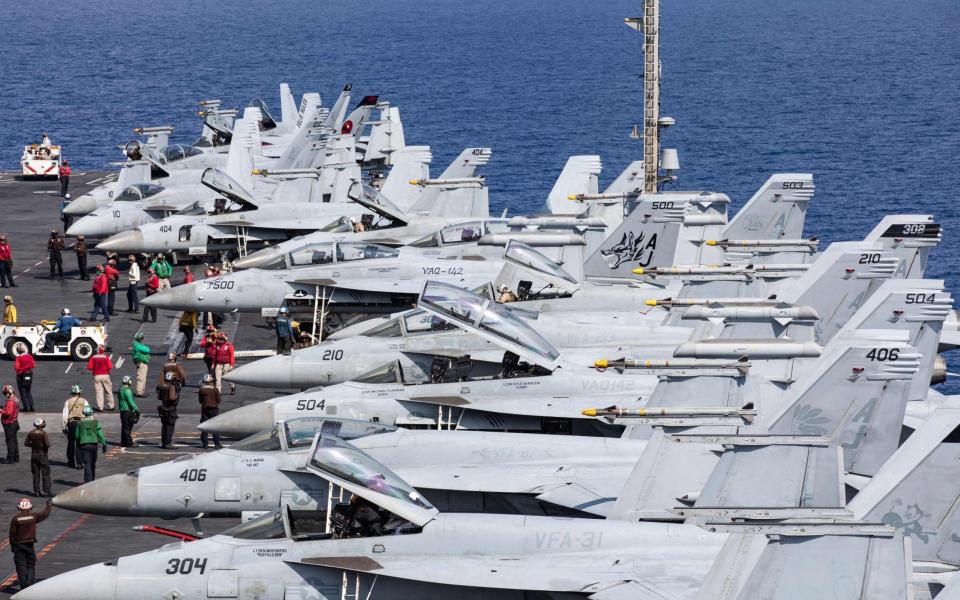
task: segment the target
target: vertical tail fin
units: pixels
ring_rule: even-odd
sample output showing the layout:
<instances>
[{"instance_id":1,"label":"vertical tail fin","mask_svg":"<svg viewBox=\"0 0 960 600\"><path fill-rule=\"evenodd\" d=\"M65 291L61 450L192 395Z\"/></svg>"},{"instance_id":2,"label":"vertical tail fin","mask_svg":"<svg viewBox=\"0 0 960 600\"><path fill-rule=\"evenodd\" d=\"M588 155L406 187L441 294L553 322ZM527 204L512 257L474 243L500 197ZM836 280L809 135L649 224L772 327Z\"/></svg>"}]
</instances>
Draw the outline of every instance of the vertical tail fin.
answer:
<instances>
[{"instance_id":1,"label":"vertical tail fin","mask_svg":"<svg viewBox=\"0 0 960 600\"><path fill-rule=\"evenodd\" d=\"M487 217L489 213L488 189L485 184L478 182L452 184L448 186L438 184L428 186L421 191L419 197L409 210L413 212L439 217ZM460 154L442 173L439 179L467 179L476 177L476 169L488 163L491 156L491 150L487 148L466 148Z\"/></svg>"},{"instance_id":2,"label":"vertical tail fin","mask_svg":"<svg viewBox=\"0 0 960 600\"><path fill-rule=\"evenodd\" d=\"M933 217L929 215L888 215L877 225L865 239L866 242L878 243L884 248L896 254L901 260L896 277L918 279L923 278L930 250L938 245L942 237L941 226L933 221Z\"/></svg>"},{"instance_id":3,"label":"vertical tail fin","mask_svg":"<svg viewBox=\"0 0 960 600\"><path fill-rule=\"evenodd\" d=\"M813 174L773 174L740 210L723 231L723 237L727 239L802 239L806 210L814 192Z\"/></svg>"},{"instance_id":4,"label":"vertical tail fin","mask_svg":"<svg viewBox=\"0 0 960 600\"><path fill-rule=\"evenodd\" d=\"M254 188L252 173L254 164L253 157L254 150L253 145L256 138L258 138L259 126L257 120L258 110L249 108L244 111L243 118L235 122L225 170L226 174L249 192Z\"/></svg>"},{"instance_id":5,"label":"vertical tail fin","mask_svg":"<svg viewBox=\"0 0 960 600\"><path fill-rule=\"evenodd\" d=\"M492 156L492 150L489 148L465 148L447 167L439 177L441 179L471 178L476 176L476 169L487 164Z\"/></svg>"},{"instance_id":6,"label":"vertical tail fin","mask_svg":"<svg viewBox=\"0 0 960 600\"><path fill-rule=\"evenodd\" d=\"M960 566L960 467L960 396L951 396L910 436L890 459L848 505L856 519L887 524L899 530L912 541L914 560L934 562Z\"/></svg>"},{"instance_id":7,"label":"vertical tail fin","mask_svg":"<svg viewBox=\"0 0 960 600\"><path fill-rule=\"evenodd\" d=\"M318 120L322 114L320 94L315 93L305 93L301 102L301 109L297 118L295 132L280 157L278 157L275 164L276 168L292 168L301 167L310 162L307 157L312 158L313 154L317 149L312 147L313 139L319 127Z\"/></svg>"},{"instance_id":8,"label":"vertical tail fin","mask_svg":"<svg viewBox=\"0 0 960 600\"><path fill-rule=\"evenodd\" d=\"M351 97L352 84L345 85L333 106L323 126L327 130L335 132L339 132L343 124Z\"/></svg>"},{"instance_id":9,"label":"vertical tail fin","mask_svg":"<svg viewBox=\"0 0 960 600\"><path fill-rule=\"evenodd\" d=\"M566 214L575 215L581 211L581 207L567 198L572 195L585 194L597 194L599 187L599 176L602 167L600 157L595 155L570 156L547 198L546 205L547 211L553 214Z\"/></svg>"},{"instance_id":10,"label":"vertical tail fin","mask_svg":"<svg viewBox=\"0 0 960 600\"><path fill-rule=\"evenodd\" d=\"M815 327L816 342L824 344L847 322L883 281L894 277L899 263L898 258L888 252L861 242L832 243L817 259L801 277L784 283L784 288L778 297L788 303L814 307L820 317Z\"/></svg>"},{"instance_id":11,"label":"vertical tail fin","mask_svg":"<svg viewBox=\"0 0 960 600\"><path fill-rule=\"evenodd\" d=\"M297 121L298 111L296 102L289 85L286 83L280 83L280 90L281 126L287 131L292 131Z\"/></svg>"},{"instance_id":12,"label":"vertical tail fin","mask_svg":"<svg viewBox=\"0 0 960 600\"><path fill-rule=\"evenodd\" d=\"M373 123L369 139L364 152L363 163L370 166L378 166L392 163L392 158L406 146L403 126L400 116L399 108L391 106L382 110L381 119Z\"/></svg>"},{"instance_id":13,"label":"vertical tail fin","mask_svg":"<svg viewBox=\"0 0 960 600\"><path fill-rule=\"evenodd\" d=\"M423 193L423 187L411 184L411 180L429 179L429 166L432 160L432 154L429 146L408 146L393 153L391 157L392 166L384 180L381 193L403 211L410 211L414 205Z\"/></svg>"}]
</instances>

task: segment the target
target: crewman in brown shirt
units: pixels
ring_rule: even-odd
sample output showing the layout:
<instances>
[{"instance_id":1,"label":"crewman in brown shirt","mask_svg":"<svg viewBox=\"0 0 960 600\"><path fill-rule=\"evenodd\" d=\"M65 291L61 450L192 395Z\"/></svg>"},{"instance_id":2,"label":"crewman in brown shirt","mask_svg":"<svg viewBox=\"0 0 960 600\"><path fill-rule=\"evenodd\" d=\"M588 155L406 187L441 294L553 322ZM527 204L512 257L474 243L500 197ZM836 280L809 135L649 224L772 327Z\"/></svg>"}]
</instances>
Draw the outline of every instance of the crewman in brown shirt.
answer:
<instances>
[{"instance_id":1,"label":"crewman in brown shirt","mask_svg":"<svg viewBox=\"0 0 960 600\"><path fill-rule=\"evenodd\" d=\"M25 446L30 447L32 452L31 461L31 468L33 479L34 497L52 497L51 488L50 467L48 453L50 446L50 441L45 429L45 419L37 417L33 423L34 429L26 435Z\"/></svg>"},{"instance_id":2,"label":"crewman in brown shirt","mask_svg":"<svg viewBox=\"0 0 960 600\"><path fill-rule=\"evenodd\" d=\"M216 388L213 375L209 374L204 375L203 380L198 392L199 402L201 406L201 423L219 415L219 405L221 401L221 392ZM208 433L204 430L200 436L203 448L208 448ZM214 446L218 449L222 448L220 438L218 433L213 433Z\"/></svg>"},{"instance_id":3,"label":"crewman in brown shirt","mask_svg":"<svg viewBox=\"0 0 960 600\"><path fill-rule=\"evenodd\" d=\"M18 503L18 512L12 517L9 534L9 542L14 555L14 559L20 590L27 588L35 582L35 572L36 556L35 549L37 524L47 518L52 510L52 501L48 500L45 509L39 513L30 512L33 507L32 502L26 498L22 498Z\"/></svg>"}]
</instances>

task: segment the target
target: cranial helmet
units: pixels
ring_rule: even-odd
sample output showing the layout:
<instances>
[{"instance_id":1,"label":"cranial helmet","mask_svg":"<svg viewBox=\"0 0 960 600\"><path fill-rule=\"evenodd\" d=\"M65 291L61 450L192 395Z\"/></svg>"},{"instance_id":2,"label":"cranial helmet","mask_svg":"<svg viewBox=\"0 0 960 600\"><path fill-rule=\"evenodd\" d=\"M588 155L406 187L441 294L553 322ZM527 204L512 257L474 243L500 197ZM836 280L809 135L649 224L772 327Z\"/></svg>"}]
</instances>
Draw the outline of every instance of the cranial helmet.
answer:
<instances>
[{"instance_id":1,"label":"cranial helmet","mask_svg":"<svg viewBox=\"0 0 960 600\"><path fill-rule=\"evenodd\" d=\"M76 395L81 393L81 386L79 385L73 385L70 390L72 394Z\"/></svg>"},{"instance_id":2,"label":"cranial helmet","mask_svg":"<svg viewBox=\"0 0 960 600\"><path fill-rule=\"evenodd\" d=\"M82 411L84 416L89 416L93 415L94 411L92 407L88 406L85 406Z\"/></svg>"},{"instance_id":3,"label":"cranial helmet","mask_svg":"<svg viewBox=\"0 0 960 600\"><path fill-rule=\"evenodd\" d=\"M39 428L44 428L45 426L45 421L43 418L37 417L33 422L34 427Z\"/></svg>"},{"instance_id":4,"label":"cranial helmet","mask_svg":"<svg viewBox=\"0 0 960 600\"><path fill-rule=\"evenodd\" d=\"M28 511L32 509L33 505L31 501L27 498L21 498L18 502L18 509L22 511Z\"/></svg>"}]
</instances>

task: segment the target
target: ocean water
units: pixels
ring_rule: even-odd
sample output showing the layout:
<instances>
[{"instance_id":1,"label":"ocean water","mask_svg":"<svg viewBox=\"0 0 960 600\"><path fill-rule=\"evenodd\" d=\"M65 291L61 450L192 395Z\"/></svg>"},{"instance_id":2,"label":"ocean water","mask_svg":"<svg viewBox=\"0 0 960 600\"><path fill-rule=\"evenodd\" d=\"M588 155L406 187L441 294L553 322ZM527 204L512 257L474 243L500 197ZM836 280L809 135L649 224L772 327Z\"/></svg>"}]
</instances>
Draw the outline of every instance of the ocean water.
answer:
<instances>
[{"instance_id":1,"label":"ocean water","mask_svg":"<svg viewBox=\"0 0 960 600\"><path fill-rule=\"evenodd\" d=\"M330 103L344 83L351 82L357 95L378 94L400 108L408 143L432 145L436 173L465 146L492 146L495 156L486 170L494 212L508 207L512 213L538 210L569 154L600 154L605 166L601 184L611 181L642 149L627 133L641 116L641 37L621 23L641 10L640 1L508 0L386 0L362 4L351 0L217 1L158 0L149 3L61 0L54 10L40 10L28 3L12 3L6 7L0 46L0 103L6 112L0 132L0 168L16 169L22 148L46 130L80 169L100 169L121 158L117 145L129 140L134 126L172 124L178 141L191 142L199 132L196 100L216 96L237 107L258 96L276 108L278 82L290 82L296 94L318 90ZM954 0L845 0L662 0L663 113L678 119L663 143L680 151L680 188L725 192L738 208L773 171L814 172L817 192L807 218L807 231L826 241L862 238L886 212L934 213L944 226L944 242L932 259L927 275L944 279L957 293L958 213L955 207L960 185L960 4Z\"/></svg>"}]
</instances>

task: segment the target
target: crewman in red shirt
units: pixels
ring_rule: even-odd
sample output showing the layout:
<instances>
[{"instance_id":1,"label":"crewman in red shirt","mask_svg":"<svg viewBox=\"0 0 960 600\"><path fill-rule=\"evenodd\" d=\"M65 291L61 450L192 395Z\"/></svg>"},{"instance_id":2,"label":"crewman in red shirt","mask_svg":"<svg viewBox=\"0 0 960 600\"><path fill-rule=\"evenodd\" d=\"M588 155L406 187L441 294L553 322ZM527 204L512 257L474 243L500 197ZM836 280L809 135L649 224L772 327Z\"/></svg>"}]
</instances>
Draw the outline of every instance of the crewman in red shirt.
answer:
<instances>
[{"instance_id":1,"label":"crewman in red shirt","mask_svg":"<svg viewBox=\"0 0 960 600\"><path fill-rule=\"evenodd\" d=\"M93 309L90 318L91 321L96 321L96 316L98 312L102 312L104 317L104 322L110 322L110 317L107 302L107 296L109 289L109 282L103 265L97 266L97 274L94 279L92 288L94 303Z\"/></svg>"},{"instance_id":2,"label":"crewman in red shirt","mask_svg":"<svg viewBox=\"0 0 960 600\"><path fill-rule=\"evenodd\" d=\"M33 357L29 352L16 357L14 364L19 395L22 407L22 412L34 412L34 404L31 389L32 385L33 371L37 366Z\"/></svg>"},{"instance_id":3,"label":"crewman in red shirt","mask_svg":"<svg viewBox=\"0 0 960 600\"><path fill-rule=\"evenodd\" d=\"M215 366L215 372L216 386L219 392L222 390L222 377L231 370L233 369L235 362L235 349L233 345L227 341L227 337L225 333L221 332L217 334ZM235 384L230 383L231 389L231 394L235 394Z\"/></svg>"},{"instance_id":4,"label":"crewman in red shirt","mask_svg":"<svg viewBox=\"0 0 960 600\"><path fill-rule=\"evenodd\" d=\"M113 364L109 356L105 354L105 347L101 345L97 348L97 353L89 359L87 368L93 375L95 394L95 398L98 412L102 412L104 408L104 396L106 396L108 408L111 412L115 410L115 406L111 380L110 375L113 368Z\"/></svg>"},{"instance_id":5,"label":"crewman in red shirt","mask_svg":"<svg viewBox=\"0 0 960 600\"><path fill-rule=\"evenodd\" d=\"M62 160L58 173L61 186L60 196L65 197L67 193L69 184L69 180L72 173L72 170L67 160Z\"/></svg>"},{"instance_id":6,"label":"crewman in red shirt","mask_svg":"<svg viewBox=\"0 0 960 600\"><path fill-rule=\"evenodd\" d=\"M12 274L13 265L12 252L10 245L8 243L6 235L0 235L0 286L5 287L17 287Z\"/></svg>"}]
</instances>

